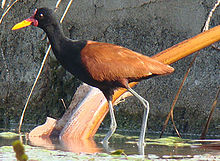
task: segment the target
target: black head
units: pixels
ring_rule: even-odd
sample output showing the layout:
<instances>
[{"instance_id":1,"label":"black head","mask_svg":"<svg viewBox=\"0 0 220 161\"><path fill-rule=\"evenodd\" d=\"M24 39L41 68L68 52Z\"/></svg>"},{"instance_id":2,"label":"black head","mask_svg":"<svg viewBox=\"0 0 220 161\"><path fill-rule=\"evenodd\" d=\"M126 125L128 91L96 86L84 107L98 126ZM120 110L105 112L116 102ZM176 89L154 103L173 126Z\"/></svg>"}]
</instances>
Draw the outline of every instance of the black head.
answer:
<instances>
[{"instance_id":1,"label":"black head","mask_svg":"<svg viewBox=\"0 0 220 161\"><path fill-rule=\"evenodd\" d=\"M44 27L57 24L56 19L54 15L54 11L52 9L44 8L39 8L41 9L36 9L33 16L32 17L38 22L37 27L44 28Z\"/></svg>"},{"instance_id":2,"label":"black head","mask_svg":"<svg viewBox=\"0 0 220 161\"><path fill-rule=\"evenodd\" d=\"M12 29L13 30L19 29L31 25L39 27L43 29L48 26L52 25L56 25L57 23L56 19L54 15L54 11L52 9L46 8L40 8L35 10L33 16L32 16L29 18L15 25Z\"/></svg>"}]
</instances>

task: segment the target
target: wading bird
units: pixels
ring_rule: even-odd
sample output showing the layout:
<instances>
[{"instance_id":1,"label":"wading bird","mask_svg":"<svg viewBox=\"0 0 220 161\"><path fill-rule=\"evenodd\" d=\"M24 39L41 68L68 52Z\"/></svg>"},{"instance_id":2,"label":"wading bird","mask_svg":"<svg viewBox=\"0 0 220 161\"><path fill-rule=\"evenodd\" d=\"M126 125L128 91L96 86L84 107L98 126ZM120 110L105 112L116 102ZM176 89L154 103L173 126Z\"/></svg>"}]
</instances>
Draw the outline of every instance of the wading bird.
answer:
<instances>
[{"instance_id":1,"label":"wading bird","mask_svg":"<svg viewBox=\"0 0 220 161\"><path fill-rule=\"evenodd\" d=\"M112 97L116 88L125 88L137 98L141 101L144 106L144 112L142 124L139 141L139 145L143 146L145 135L149 110L149 106L148 102L132 89L131 89L128 82L135 82L157 75L162 75L171 73L175 70L170 66L164 64L151 58L138 53L123 47L112 44L87 40L72 40L64 36L63 32L62 32L58 22L55 17L53 10L46 8L39 8L41 9L36 9L33 16L15 25L12 30L20 29L21 28L32 25L40 28L45 31L51 45L53 52L58 60L65 69L82 81L90 85L98 88L102 91L108 102L111 119L110 129L104 139L102 143L108 143L108 141L115 131L117 126L112 103Z\"/></svg>"}]
</instances>

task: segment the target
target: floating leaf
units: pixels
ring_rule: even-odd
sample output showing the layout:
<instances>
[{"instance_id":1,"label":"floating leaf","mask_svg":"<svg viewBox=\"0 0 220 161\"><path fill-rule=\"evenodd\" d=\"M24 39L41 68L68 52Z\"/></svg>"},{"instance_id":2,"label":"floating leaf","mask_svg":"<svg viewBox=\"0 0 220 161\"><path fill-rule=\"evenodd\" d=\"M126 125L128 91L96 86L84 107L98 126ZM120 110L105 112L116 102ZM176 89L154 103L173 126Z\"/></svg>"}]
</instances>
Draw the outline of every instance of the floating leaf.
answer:
<instances>
[{"instance_id":1,"label":"floating leaf","mask_svg":"<svg viewBox=\"0 0 220 161\"><path fill-rule=\"evenodd\" d=\"M1 132L0 135L0 137L7 138L13 138L19 136L19 134L11 132Z\"/></svg>"},{"instance_id":2,"label":"floating leaf","mask_svg":"<svg viewBox=\"0 0 220 161\"><path fill-rule=\"evenodd\" d=\"M178 137L165 137L167 138L151 139L146 139L146 144L157 145L173 146L177 147L190 146L195 145L195 144L190 144L189 141L191 140L187 139L183 139ZM197 145L199 144L196 144L196 146Z\"/></svg>"},{"instance_id":3,"label":"floating leaf","mask_svg":"<svg viewBox=\"0 0 220 161\"><path fill-rule=\"evenodd\" d=\"M97 153L98 156L103 157L107 157L110 156L106 153Z\"/></svg>"},{"instance_id":4,"label":"floating leaf","mask_svg":"<svg viewBox=\"0 0 220 161\"><path fill-rule=\"evenodd\" d=\"M125 154L123 149L117 149L119 150L112 151L111 154L112 155L127 155Z\"/></svg>"}]
</instances>

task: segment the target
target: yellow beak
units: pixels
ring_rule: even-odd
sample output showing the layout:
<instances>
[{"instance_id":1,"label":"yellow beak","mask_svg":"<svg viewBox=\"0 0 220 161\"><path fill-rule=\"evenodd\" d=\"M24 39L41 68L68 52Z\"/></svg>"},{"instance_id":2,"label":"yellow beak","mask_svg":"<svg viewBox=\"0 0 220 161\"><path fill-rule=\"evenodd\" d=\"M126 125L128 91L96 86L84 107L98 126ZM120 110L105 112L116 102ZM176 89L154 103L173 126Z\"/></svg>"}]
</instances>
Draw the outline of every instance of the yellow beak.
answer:
<instances>
[{"instance_id":1,"label":"yellow beak","mask_svg":"<svg viewBox=\"0 0 220 161\"><path fill-rule=\"evenodd\" d=\"M16 30L19 29L32 25L32 22L34 26L37 26L38 25L38 21L31 17L21 22L16 24L16 25L13 26L12 30Z\"/></svg>"},{"instance_id":2,"label":"yellow beak","mask_svg":"<svg viewBox=\"0 0 220 161\"><path fill-rule=\"evenodd\" d=\"M25 20L21 22L16 24L16 25L13 26L12 30L15 30L23 28L31 25L32 22Z\"/></svg>"}]
</instances>

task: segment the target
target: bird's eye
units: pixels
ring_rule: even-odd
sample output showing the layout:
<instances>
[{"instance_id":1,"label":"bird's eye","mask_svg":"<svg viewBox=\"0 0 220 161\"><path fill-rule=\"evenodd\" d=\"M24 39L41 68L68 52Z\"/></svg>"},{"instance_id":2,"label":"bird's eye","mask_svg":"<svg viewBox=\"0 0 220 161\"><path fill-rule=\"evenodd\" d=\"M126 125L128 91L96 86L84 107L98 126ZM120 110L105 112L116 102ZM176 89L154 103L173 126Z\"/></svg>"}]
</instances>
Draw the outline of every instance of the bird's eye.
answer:
<instances>
[{"instance_id":1,"label":"bird's eye","mask_svg":"<svg viewBox=\"0 0 220 161\"><path fill-rule=\"evenodd\" d=\"M42 13L38 16L40 16L40 18L44 17L44 15Z\"/></svg>"}]
</instances>

